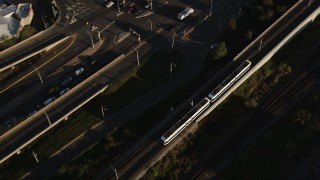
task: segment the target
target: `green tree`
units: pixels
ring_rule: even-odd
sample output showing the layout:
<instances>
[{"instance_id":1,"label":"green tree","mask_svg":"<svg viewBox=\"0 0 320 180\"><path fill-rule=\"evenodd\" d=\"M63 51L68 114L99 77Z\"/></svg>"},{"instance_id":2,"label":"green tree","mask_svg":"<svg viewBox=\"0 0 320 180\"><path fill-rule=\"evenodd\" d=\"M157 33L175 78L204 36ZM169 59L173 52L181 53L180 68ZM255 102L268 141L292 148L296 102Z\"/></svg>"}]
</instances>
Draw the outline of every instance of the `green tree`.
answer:
<instances>
[{"instance_id":1,"label":"green tree","mask_svg":"<svg viewBox=\"0 0 320 180\"><path fill-rule=\"evenodd\" d=\"M269 9L268 8L265 14L265 19L267 20L271 20L273 18L274 12L273 10Z\"/></svg>"},{"instance_id":2,"label":"green tree","mask_svg":"<svg viewBox=\"0 0 320 180\"><path fill-rule=\"evenodd\" d=\"M21 41L22 40L26 39L28 38L35 34L37 32L36 29L31 26L27 25L28 26L24 26L24 27L20 33L19 37Z\"/></svg>"},{"instance_id":3,"label":"green tree","mask_svg":"<svg viewBox=\"0 0 320 180\"><path fill-rule=\"evenodd\" d=\"M230 19L228 23L228 28L233 31L237 29L237 22L236 17L235 19L234 17Z\"/></svg>"},{"instance_id":4,"label":"green tree","mask_svg":"<svg viewBox=\"0 0 320 180\"><path fill-rule=\"evenodd\" d=\"M221 42L217 44L213 50L211 56L212 54L212 56L214 60L218 60L218 59L222 58L227 55L227 51L226 44L225 42Z\"/></svg>"},{"instance_id":5,"label":"green tree","mask_svg":"<svg viewBox=\"0 0 320 180\"><path fill-rule=\"evenodd\" d=\"M287 6L277 6L276 9L276 13L281 14L285 13L287 10L288 9Z\"/></svg>"},{"instance_id":6,"label":"green tree","mask_svg":"<svg viewBox=\"0 0 320 180\"><path fill-rule=\"evenodd\" d=\"M262 0L262 4L269 7L272 6L273 6L273 0Z\"/></svg>"},{"instance_id":7,"label":"green tree","mask_svg":"<svg viewBox=\"0 0 320 180\"><path fill-rule=\"evenodd\" d=\"M245 37L248 41L252 40L252 34L253 36L252 30L247 30L245 33Z\"/></svg>"}]
</instances>

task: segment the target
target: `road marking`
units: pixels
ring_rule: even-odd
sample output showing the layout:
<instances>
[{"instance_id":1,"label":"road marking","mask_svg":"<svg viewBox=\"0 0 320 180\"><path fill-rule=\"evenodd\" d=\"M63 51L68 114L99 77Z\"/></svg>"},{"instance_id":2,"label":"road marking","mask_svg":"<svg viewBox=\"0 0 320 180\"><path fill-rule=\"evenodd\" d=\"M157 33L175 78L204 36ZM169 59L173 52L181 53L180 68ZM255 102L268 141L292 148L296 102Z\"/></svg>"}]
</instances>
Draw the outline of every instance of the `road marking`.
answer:
<instances>
[{"instance_id":1,"label":"road marking","mask_svg":"<svg viewBox=\"0 0 320 180\"><path fill-rule=\"evenodd\" d=\"M62 61L66 58L61 58L63 59L58 60L58 62Z\"/></svg>"},{"instance_id":2,"label":"road marking","mask_svg":"<svg viewBox=\"0 0 320 180\"><path fill-rule=\"evenodd\" d=\"M71 45L76 41L74 40L78 37L76 36L73 40L67 47L67 48L63 50L54 56L46 62L40 66L35 69L39 69L51 61L59 55L66 51L67 49L71 47ZM24 79L30 75L34 72L36 71L34 70L32 71L20 79L16 81L12 84L1 91L0 94L6 91L13 86L20 82Z\"/></svg>"}]
</instances>

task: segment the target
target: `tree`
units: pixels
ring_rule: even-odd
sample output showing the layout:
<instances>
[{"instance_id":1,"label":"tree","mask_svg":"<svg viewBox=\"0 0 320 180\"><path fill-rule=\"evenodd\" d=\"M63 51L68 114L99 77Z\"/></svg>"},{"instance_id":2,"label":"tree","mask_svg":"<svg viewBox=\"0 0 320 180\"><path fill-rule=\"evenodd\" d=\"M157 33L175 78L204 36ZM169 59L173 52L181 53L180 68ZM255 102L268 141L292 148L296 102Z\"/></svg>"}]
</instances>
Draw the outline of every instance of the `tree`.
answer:
<instances>
[{"instance_id":1,"label":"tree","mask_svg":"<svg viewBox=\"0 0 320 180\"><path fill-rule=\"evenodd\" d=\"M228 24L228 28L233 31L237 29L237 22L236 17L235 19L234 17L230 19Z\"/></svg>"},{"instance_id":2,"label":"tree","mask_svg":"<svg viewBox=\"0 0 320 180\"><path fill-rule=\"evenodd\" d=\"M248 41L252 40L252 33L253 35L252 30L247 30L245 33L245 37Z\"/></svg>"},{"instance_id":3,"label":"tree","mask_svg":"<svg viewBox=\"0 0 320 180\"><path fill-rule=\"evenodd\" d=\"M273 0L263 0L262 3L263 5L268 6L268 7L273 6Z\"/></svg>"},{"instance_id":4,"label":"tree","mask_svg":"<svg viewBox=\"0 0 320 180\"><path fill-rule=\"evenodd\" d=\"M287 10L288 9L287 6L277 6L276 9L276 13L281 14L285 13Z\"/></svg>"},{"instance_id":5,"label":"tree","mask_svg":"<svg viewBox=\"0 0 320 180\"><path fill-rule=\"evenodd\" d=\"M227 55L227 50L225 42L221 42L217 44L213 50L211 56L212 54L212 56L214 60L218 60L218 59L222 58Z\"/></svg>"},{"instance_id":6,"label":"tree","mask_svg":"<svg viewBox=\"0 0 320 180\"><path fill-rule=\"evenodd\" d=\"M21 41L22 40L26 39L28 38L35 34L37 32L36 29L29 25L25 26L24 27L20 33L19 37Z\"/></svg>"}]
</instances>

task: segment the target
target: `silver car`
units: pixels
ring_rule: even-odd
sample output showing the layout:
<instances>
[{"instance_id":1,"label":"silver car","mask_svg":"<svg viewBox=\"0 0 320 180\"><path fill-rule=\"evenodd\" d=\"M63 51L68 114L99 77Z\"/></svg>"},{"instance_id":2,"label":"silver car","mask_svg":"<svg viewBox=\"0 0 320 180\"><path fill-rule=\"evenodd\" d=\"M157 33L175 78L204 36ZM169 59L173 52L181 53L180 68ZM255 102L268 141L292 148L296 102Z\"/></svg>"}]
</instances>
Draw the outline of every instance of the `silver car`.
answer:
<instances>
[{"instance_id":1,"label":"silver car","mask_svg":"<svg viewBox=\"0 0 320 180\"><path fill-rule=\"evenodd\" d=\"M79 69L75 71L74 75L77 76L81 74L84 70L84 68L79 68Z\"/></svg>"}]
</instances>

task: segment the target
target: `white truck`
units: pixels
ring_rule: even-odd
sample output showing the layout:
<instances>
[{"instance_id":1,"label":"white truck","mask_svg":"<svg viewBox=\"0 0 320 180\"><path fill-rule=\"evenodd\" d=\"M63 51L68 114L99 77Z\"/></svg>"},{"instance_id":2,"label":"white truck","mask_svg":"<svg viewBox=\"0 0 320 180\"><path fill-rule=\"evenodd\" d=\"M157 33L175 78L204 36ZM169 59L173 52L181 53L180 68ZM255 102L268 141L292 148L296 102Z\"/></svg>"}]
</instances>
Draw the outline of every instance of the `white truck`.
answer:
<instances>
[{"instance_id":1,"label":"white truck","mask_svg":"<svg viewBox=\"0 0 320 180\"><path fill-rule=\"evenodd\" d=\"M190 8L192 7L188 7L186 8L181 12L178 14L178 19L181 20L182 20L194 12L194 9Z\"/></svg>"}]
</instances>

